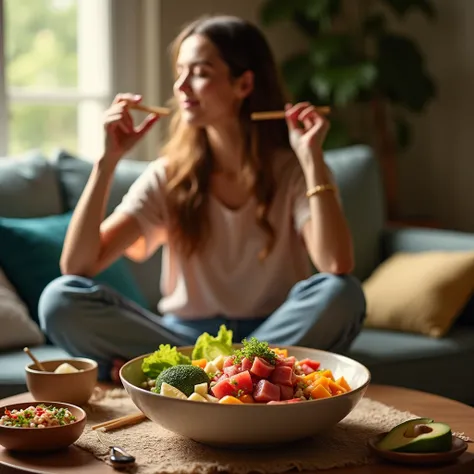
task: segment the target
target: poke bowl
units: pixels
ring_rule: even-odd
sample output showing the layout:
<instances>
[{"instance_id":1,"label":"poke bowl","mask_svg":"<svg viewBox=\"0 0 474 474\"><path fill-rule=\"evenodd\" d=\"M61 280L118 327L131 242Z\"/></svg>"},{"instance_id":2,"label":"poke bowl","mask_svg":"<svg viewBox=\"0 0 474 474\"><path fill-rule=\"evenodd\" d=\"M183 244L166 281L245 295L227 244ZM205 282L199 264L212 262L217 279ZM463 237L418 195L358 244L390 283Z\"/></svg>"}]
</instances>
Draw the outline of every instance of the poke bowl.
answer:
<instances>
[{"instance_id":1,"label":"poke bowl","mask_svg":"<svg viewBox=\"0 0 474 474\"><path fill-rule=\"evenodd\" d=\"M217 446L258 446L289 442L325 433L349 414L363 397L370 382L370 372L365 366L345 356L325 351L293 346L276 348L254 338L236 345L232 340L232 332L222 326L216 338L205 333L199 337L194 346L180 347L162 345L153 353L140 356L124 364L120 371L121 382L134 403L150 420L173 432L202 443Z\"/></svg>"},{"instance_id":2,"label":"poke bowl","mask_svg":"<svg viewBox=\"0 0 474 474\"><path fill-rule=\"evenodd\" d=\"M81 408L70 404L47 401L15 403L0 407L0 444L7 450L30 452L52 451L65 448L74 443L80 437L84 430L87 418L85 411Z\"/></svg>"}]
</instances>

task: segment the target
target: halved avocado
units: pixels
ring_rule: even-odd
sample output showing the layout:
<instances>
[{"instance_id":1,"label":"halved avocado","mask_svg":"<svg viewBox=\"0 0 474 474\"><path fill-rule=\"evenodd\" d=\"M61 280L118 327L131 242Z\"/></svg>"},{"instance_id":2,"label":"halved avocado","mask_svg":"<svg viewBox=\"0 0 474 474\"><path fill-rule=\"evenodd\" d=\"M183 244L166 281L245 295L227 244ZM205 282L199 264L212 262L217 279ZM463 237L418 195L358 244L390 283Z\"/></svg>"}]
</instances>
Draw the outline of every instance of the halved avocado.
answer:
<instances>
[{"instance_id":1,"label":"halved avocado","mask_svg":"<svg viewBox=\"0 0 474 474\"><path fill-rule=\"evenodd\" d=\"M426 418L412 419L395 427L376 445L380 449L399 452L424 453L433 452L442 452L449 451L452 446L452 435L451 428L447 425L443 423L436 423L431 419Z\"/></svg>"}]
</instances>

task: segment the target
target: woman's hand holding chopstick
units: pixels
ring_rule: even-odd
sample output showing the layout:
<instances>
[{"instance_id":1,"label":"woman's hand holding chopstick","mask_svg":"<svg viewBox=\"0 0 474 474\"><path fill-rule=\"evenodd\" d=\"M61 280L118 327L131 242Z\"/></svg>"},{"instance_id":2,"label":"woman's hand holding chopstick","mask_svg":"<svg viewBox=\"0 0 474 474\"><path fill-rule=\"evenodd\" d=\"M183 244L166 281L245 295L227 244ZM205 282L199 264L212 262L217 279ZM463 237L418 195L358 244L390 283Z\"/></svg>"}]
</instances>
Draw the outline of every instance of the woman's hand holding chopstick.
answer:
<instances>
[{"instance_id":1,"label":"woman's hand holding chopstick","mask_svg":"<svg viewBox=\"0 0 474 474\"><path fill-rule=\"evenodd\" d=\"M135 126L131 115L128 109L140 107L141 96L130 94L118 94L115 98L112 104L105 114L104 121L104 125L106 133L106 139L104 155L107 160L111 160L117 162L148 132L159 118L159 114L152 111L139 125Z\"/></svg>"}]
</instances>

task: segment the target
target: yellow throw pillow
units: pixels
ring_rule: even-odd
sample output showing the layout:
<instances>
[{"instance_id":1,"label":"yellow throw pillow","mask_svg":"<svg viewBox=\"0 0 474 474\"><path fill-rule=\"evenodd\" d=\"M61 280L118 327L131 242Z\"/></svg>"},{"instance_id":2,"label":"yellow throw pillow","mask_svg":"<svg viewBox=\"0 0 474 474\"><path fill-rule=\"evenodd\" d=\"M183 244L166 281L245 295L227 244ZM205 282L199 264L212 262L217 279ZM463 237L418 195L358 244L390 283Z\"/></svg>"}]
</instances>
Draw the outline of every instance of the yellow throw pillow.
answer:
<instances>
[{"instance_id":1,"label":"yellow throw pillow","mask_svg":"<svg viewBox=\"0 0 474 474\"><path fill-rule=\"evenodd\" d=\"M446 334L474 291L474 251L431 251L418 253L397 253L383 262L363 284L367 305L366 327L419 333L433 337L441 337Z\"/></svg>"}]
</instances>

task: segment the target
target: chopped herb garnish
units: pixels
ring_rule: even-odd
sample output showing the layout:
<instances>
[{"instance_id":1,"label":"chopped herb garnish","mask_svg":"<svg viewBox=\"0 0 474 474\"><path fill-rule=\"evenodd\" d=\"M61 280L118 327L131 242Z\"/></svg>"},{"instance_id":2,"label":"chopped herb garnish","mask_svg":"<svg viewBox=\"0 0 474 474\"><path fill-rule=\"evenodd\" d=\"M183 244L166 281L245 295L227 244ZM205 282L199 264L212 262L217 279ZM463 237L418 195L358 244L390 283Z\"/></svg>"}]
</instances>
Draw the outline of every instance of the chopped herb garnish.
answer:
<instances>
[{"instance_id":1,"label":"chopped herb garnish","mask_svg":"<svg viewBox=\"0 0 474 474\"><path fill-rule=\"evenodd\" d=\"M235 351L235 356L234 363L239 364L244 357L252 361L257 357L264 359L268 362L272 364L276 364L277 355L274 351L269 348L268 342L261 342L253 336L250 340L244 339L242 341L243 347Z\"/></svg>"}]
</instances>

